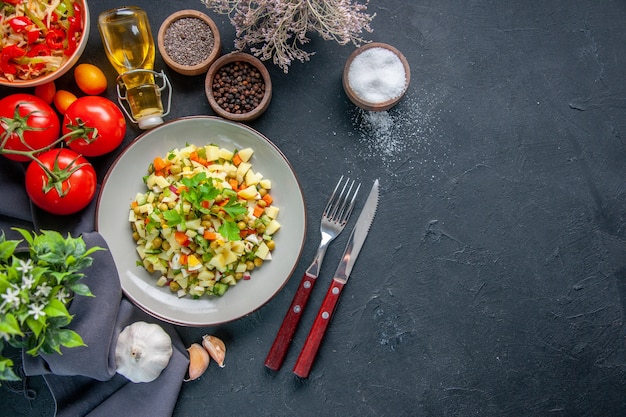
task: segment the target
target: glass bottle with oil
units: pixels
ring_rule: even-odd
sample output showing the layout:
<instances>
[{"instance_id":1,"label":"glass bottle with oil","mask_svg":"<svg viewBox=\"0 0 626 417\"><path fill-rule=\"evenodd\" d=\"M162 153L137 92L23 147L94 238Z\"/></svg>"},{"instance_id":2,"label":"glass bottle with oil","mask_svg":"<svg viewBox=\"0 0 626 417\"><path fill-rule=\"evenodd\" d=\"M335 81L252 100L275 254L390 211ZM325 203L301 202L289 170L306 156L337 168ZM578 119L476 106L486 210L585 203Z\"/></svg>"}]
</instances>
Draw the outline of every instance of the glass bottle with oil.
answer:
<instances>
[{"instance_id":1,"label":"glass bottle with oil","mask_svg":"<svg viewBox=\"0 0 626 417\"><path fill-rule=\"evenodd\" d=\"M166 112L164 112L161 93L165 88L169 88L168 98L171 97L171 86L164 73L157 73L153 71L155 59L155 46L146 12L141 8L134 6L127 6L106 11L101 13L98 20L98 26L107 58L118 73L117 84L118 100L126 112L124 101L128 103L130 110L129 118L135 122L143 129L148 129L163 123L162 117L169 112L169 104ZM162 85L158 85L158 80L162 80Z\"/></svg>"}]
</instances>

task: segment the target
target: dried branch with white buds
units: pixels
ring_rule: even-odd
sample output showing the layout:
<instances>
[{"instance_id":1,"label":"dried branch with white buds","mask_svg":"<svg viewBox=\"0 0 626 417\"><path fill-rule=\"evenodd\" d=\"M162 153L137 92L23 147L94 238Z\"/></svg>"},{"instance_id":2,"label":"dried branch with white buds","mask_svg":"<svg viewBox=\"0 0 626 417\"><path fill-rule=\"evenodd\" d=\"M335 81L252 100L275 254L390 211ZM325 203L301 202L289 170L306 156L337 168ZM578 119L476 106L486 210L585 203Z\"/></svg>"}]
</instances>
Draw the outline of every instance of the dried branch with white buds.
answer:
<instances>
[{"instance_id":1,"label":"dried branch with white buds","mask_svg":"<svg viewBox=\"0 0 626 417\"><path fill-rule=\"evenodd\" d=\"M370 24L375 15L367 14L367 0L364 5L350 0L261 0L257 1L243 0L200 0L206 7L220 14L227 14L236 31L235 48L239 50L250 48L250 52L262 60L271 60L286 73L294 60L302 62L308 61L314 53L303 50L301 46L309 42L308 33L316 32L325 40L333 40L342 45L352 42L356 46L366 42L360 35L364 32L372 32Z\"/></svg>"}]
</instances>

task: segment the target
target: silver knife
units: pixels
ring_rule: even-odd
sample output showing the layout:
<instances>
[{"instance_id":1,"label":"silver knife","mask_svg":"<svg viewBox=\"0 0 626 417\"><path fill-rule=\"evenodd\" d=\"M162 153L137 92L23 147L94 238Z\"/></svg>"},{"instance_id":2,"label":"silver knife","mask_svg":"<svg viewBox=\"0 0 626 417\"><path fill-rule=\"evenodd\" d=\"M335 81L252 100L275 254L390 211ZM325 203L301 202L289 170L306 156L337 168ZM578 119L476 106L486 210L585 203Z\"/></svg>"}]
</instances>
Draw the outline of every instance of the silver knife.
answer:
<instances>
[{"instance_id":1,"label":"silver knife","mask_svg":"<svg viewBox=\"0 0 626 417\"><path fill-rule=\"evenodd\" d=\"M311 369L318 350L336 307L343 288L346 284L359 253L367 236L377 210L379 195L379 182L376 178L368 197L350 236L340 263L335 272L334 276L307 338L294 367L293 372L301 378L307 378Z\"/></svg>"}]
</instances>

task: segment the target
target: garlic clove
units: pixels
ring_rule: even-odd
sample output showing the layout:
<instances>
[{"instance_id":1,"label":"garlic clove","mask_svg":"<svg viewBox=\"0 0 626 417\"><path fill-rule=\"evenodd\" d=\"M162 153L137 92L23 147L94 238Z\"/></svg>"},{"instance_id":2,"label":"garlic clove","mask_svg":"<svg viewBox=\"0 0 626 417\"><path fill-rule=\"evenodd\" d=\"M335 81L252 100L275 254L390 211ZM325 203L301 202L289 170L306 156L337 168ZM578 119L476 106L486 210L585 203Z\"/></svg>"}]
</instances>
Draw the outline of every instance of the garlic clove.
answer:
<instances>
[{"instance_id":1,"label":"garlic clove","mask_svg":"<svg viewBox=\"0 0 626 417\"><path fill-rule=\"evenodd\" d=\"M210 357L208 353L201 345L197 343L193 343L187 350L189 354L190 360L188 373L190 378L183 380L186 382L194 380L198 378L205 372L209 365Z\"/></svg>"},{"instance_id":2,"label":"garlic clove","mask_svg":"<svg viewBox=\"0 0 626 417\"><path fill-rule=\"evenodd\" d=\"M224 362L225 358L226 348L224 342L220 339L214 336L210 335L204 335L203 337L202 344L213 360L215 360L222 369L225 365Z\"/></svg>"}]
</instances>

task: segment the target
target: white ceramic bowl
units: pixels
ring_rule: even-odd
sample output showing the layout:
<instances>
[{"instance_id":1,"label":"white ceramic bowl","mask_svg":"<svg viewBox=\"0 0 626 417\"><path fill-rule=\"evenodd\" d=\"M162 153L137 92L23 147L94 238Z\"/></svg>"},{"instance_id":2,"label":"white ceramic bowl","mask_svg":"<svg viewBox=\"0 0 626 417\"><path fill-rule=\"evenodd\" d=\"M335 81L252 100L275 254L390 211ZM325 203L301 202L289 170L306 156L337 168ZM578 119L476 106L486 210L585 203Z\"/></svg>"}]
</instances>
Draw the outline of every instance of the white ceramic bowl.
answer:
<instances>
[{"instance_id":1,"label":"white ceramic bowl","mask_svg":"<svg viewBox=\"0 0 626 417\"><path fill-rule=\"evenodd\" d=\"M116 160L104 180L98 200L96 214L96 229L105 238L115 262L122 288L126 296L140 308L159 319L179 325L192 326L208 326L231 321L253 312L269 301L288 281L300 257L304 242L306 226L305 206L299 183L288 161L276 146L258 132L242 124L210 116L197 116L178 119L164 124L140 135ZM142 267L137 265L138 258L128 217L130 205L138 192L146 192L142 179L154 158L165 154L175 148L181 148L188 144L203 145L213 144L230 149L241 149L250 147L255 151L251 161L255 170L272 181L272 195L274 203L280 210L277 220L281 223L281 228L274 236L276 247L272 252L272 259L253 271L251 280L242 281L232 287L221 297L179 298L167 288L155 286L159 277L149 273Z\"/></svg>"},{"instance_id":2,"label":"white ceramic bowl","mask_svg":"<svg viewBox=\"0 0 626 417\"><path fill-rule=\"evenodd\" d=\"M0 73L0 85L11 87L17 87L21 88L32 87L56 80L70 70L78 61L84 51L88 41L90 30L90 15L87 0L76 0L82 7L82 14L81 18L83 23L83 35L80 40L75 51L71 56L67 57L63 65L57 70L34 79L28 80L17 80L11 81L6 78L4 74Z\"/></svg>"}]
</instances>

